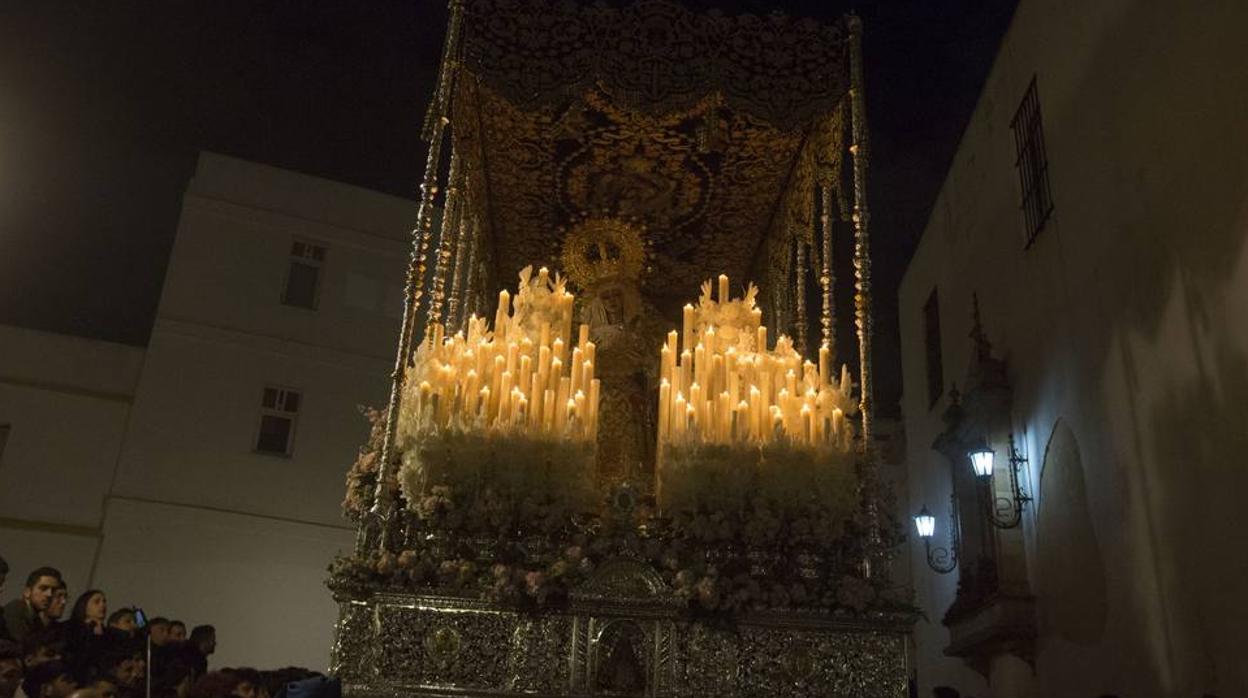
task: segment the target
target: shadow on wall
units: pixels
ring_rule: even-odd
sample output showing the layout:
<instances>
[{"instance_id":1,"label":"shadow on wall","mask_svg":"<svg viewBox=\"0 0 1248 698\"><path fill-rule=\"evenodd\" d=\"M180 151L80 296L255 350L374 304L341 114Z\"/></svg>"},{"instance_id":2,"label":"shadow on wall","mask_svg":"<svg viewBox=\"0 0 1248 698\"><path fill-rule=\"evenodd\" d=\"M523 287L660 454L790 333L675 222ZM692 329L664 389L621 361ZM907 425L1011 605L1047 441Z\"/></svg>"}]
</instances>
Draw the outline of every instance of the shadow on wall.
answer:
<instances>
[{"instance_id":1,"label":"shadow on wall","mask_svg":"<svg viewBox=\"0 0 1248 698\"><path fill-rule=\"evenodd\" d=\"M1199 695L1202 690L1248 696L1248 666L1241 659L1248 604L1241 586L1248 575L1248 546L1239 532L1248 521L1241 492L1248 491L1248 62L1228 60L1248 23L1248 5L1221 2L1216 13L1202 3L1119 2L1117 14L1099 22L1103 33L1085 65L1083 80L1053 112L1051 133L1066 135L1065 143L1053 139L1057 215L1080 221L1071 230L1101 230L1095 240L1066 239L1064 254L1082 268L1070 274L1069 307L1087 303L1091 295L1104 312L1097 320L1104 325L1073 328L1073 361L1082 362L1081 351L1103 347L1079 373L1095 380L1121 372L1121 383L1106 378L1102 403L1091 407L1090 430L1117 423L1122 440L1114 445L1117 472L1109 476L1096 461L1087 462L1090 481L1102 482L1100 493L1121 501L1109 507L1123 519L1116 527L1127 539L1132 574L1156 575L1160 601L1149 598L1149 581L1112 593L1136 596L1112 602L1123 613L1136 616L1119 620L1129 635L1115 636L1140 648L1105 648L1123 659L1117 670L1129 683L1157 693ZM1062 191L1062 155L1089 165L1081 191ZM1086 122L1085 106L1099 105L1094 124ZM1110 481L1125 491L1109 495ZM1117 37L1141 37L1140 46Z\"/></svg>"}]
</instances>

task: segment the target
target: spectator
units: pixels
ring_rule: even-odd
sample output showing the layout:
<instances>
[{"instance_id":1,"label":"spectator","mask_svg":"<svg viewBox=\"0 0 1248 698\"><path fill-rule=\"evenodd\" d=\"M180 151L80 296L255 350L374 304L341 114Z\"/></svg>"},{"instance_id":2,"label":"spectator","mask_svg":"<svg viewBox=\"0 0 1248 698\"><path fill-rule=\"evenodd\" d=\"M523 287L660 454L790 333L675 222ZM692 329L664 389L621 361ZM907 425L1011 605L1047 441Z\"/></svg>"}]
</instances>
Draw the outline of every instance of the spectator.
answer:
<instances>
[{"instance_id":1,"label":"spectator","mask_svg":"<svg viewBox=\"0 0 1248 698\"><path fill-rule=\"evenodd\" d=\"M240 683L235 687L234 695L244 698L268 698L267 688L262 675L258 670L251 668L233 668L223 670L240 678Z\"/></svg>"},{"instance_id":2,"label":"spectator","mask_svg":"<svg viewBox=\"0 0 1248 698\"><path fill-rule=\"evenodd\" d=\"M148 623L147 628L153 647L158 648L165 646L169 641L169 636L170 622L167 618L161 617L157 617L151 619Z\"/></svg>"},{"instance_id":3,"label":"spectator","mask_svg":"<svg viewBox=\"0 0 1248 698\"><path fill-rule=\"evenodd\" d=\"M102 590L92 589L85 592L78 597L71 611L70 622L76 632L98 636L103 635L108 615L106 596Z\"/></svg>"},{"instance_id":4,"label":"spectator","mask_svg":"<svg viewBox=\"0 0 1248 698\"><path fill-rule=\"evenodd\" d=\"M67 665L59 661L54 661L41 664L28 670L23 681L23 690L28 698L66 698L77 689L77 683Z\"/></svg>"},{"instance_id":5,"label":"spectator","mask_svg":"<svg viewBox=\"0 0 1248 698\"><path fill-rule=\"evenodd\" d=\"M169 639L171 643L181 643L186 641L187 637L187 630L183 621L174 619L170 622L169 633Z\"/></svg>"},{"instance_id":6,"label":"spectator","mask_svg":"<svg viewBox=\"0 0 1248 698\"><path fill-rule=\"evenodd\" d=\"M153 695L159 695L163 698L187 698L193 684L192 668L183 662L175 660L165 665L159 675L155 677Z\"/></svg>"},{"instance_id":7,"label":"spectator","mask_svg":"<svg viewBox=\"0 0 1248 698\"><path fill-rule=\"evenodd\" d=\"M13 698L23 679L24 673L21 658L21 649L17 644L7 640L0 640L0 698Z\"/></svg>"},{"instance_id":8,"label":"spectator","mask_svg":"<svg viewBox=\"0 0 1248 698\"><path fill-rule=\"evenodd\" d=\"M4 620L9 636L19 642L30 632L36 628L43 626L44 622L41 618L48 610L57 587L63 584L61 572L52 567L40 567L29 574L21 597L12 601L4 607Z\"/></svg>"},{"instance_id":9,"label":"spectator","mask_svg":"<svg viewBox=\"0 0 1248 698\"><path fill-rule=\"evenodd\" d=\"M193 628L188 643L188 650L186 657L194 670L197 677L205 676L207 672L207 658L215 652L216 643L215 628L210 625L201 625Z\"/></svg>"},{"instance_id":10,"label":"spectator","mask_svg":"<svg viewBox=\"0 0 1248 698\"><path fill-rule=\"evenodd\" d=\"M54 591L51 602L44 618L46 624L51 625L58 623L64 615L67 603L67 587L63 581Z\"/></svg>"},{"instance_id":11,"label":"spectator","mask_svg":"<svg viewBox=\"0 0 1248 698\"><path fill-rule=\"evenodd\" d=\"M127 608L122 608L112 613L108 618L108 627L123 634L127 637L133 637L137 627L135 613L133 609Z\"/></svg>"},{"instance_id":12,"label":"spectator","mask_svg":"<svg viewBox=\"0 0 1248 698\"><path fill-rule=\"evenodd\" d=\"M117 687L120 696L136 696L142 694L142 684L145 668L141 652L136 649L116 650L105 655L98 666L102 675Z\"/></svg>"},{"instance_id":13,"label":"spectator","mask_svg":"<svg viewBox=\"0 0 1248 698\"><path fill-rule=\"evenodd\" d=\"M39 628L29 633L22 642L23 660L27 671L45 663L62 661L66 647L63 635L59 628L53 626Z\"/></svg>"}]
</instances>

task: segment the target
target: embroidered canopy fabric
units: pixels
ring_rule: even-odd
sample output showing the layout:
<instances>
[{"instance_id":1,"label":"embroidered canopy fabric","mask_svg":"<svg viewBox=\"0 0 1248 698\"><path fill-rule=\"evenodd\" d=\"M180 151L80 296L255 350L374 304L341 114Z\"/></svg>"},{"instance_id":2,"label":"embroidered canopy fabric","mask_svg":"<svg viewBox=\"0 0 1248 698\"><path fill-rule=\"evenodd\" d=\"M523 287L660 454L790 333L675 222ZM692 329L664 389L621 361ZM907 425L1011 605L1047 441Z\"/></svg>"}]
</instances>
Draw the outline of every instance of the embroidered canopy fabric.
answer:
<instances>
[{"instance_id":1,"label":"embroidered canopy fabric","mask_svg":"<svg viewBox=\"0 0 1248 698\"><path fill-rule=\"evenodd\" d=\"M826 24L780 16L697 14L665 0L648 0L623 7L517 0L464 0L461 40L449 57L455 64L454 78L441 95L461 163L464 212L478 222L490 279L511 279L525 264L556 264L567 226L586 216L612 215L635 221L643 230L648 260L641 289L664 312L696 294L699 282L720 273L755 279L765 288L785 285L793 270L792 236L813 245L816 182L837 191L841 215L846 215L843 191L850 66L847 24Z\"/></svg>"}]
</instances>

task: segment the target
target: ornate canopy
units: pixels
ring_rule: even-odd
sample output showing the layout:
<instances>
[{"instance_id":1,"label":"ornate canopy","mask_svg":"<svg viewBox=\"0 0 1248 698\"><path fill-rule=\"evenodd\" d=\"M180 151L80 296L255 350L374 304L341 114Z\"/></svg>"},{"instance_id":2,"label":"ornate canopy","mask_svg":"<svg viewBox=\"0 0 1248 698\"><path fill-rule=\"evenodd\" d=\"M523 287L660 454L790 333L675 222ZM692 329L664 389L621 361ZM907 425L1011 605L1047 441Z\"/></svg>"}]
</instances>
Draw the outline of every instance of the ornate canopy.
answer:
<instances>
[{"instance_id":1,"label":"ornate canopy","mask_svg":"<svg viewBox=\"0 0 1248 698\"><path fill-rule=\"evenodd\" d=\"M644 231L648 260L641 287L653 304L669 312L696 293L701 280L722 273L772 286L793 275L793 239L815 243L816 182L827 182L841 202L850 74L848 24L826 24L780 16L697 14L667 0L645 0L623 8L518 0L465 0L457 42L452 45L443 99L466 184L463 199L491 252L490 278L509 279L527 263L556 264L568 224L586 216L611 215L634 220Z\"/></svg>"}]
</instances>

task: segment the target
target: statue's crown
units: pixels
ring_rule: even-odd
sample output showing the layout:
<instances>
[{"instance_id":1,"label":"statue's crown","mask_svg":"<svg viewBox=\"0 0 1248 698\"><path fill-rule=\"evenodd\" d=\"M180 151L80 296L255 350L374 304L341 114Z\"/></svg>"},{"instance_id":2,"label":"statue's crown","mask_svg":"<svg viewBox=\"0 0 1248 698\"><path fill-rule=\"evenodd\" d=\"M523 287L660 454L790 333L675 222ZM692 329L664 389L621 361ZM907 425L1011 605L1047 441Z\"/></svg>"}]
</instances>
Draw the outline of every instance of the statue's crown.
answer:
<instances>
[{"instance_id":1,"label":"statue's crown","mask_svg":"<svg viewBox=\"0 0 1248 698\"><path fill-rule=\"evenodd\" d=\"M641 226L633 221L617 217L596 216L580 219L569 228L564 241L561 258L561 266L571 280L583 289L609 281L639 279L645 265L646 251Z\"/></svg>"}]
</instances>

